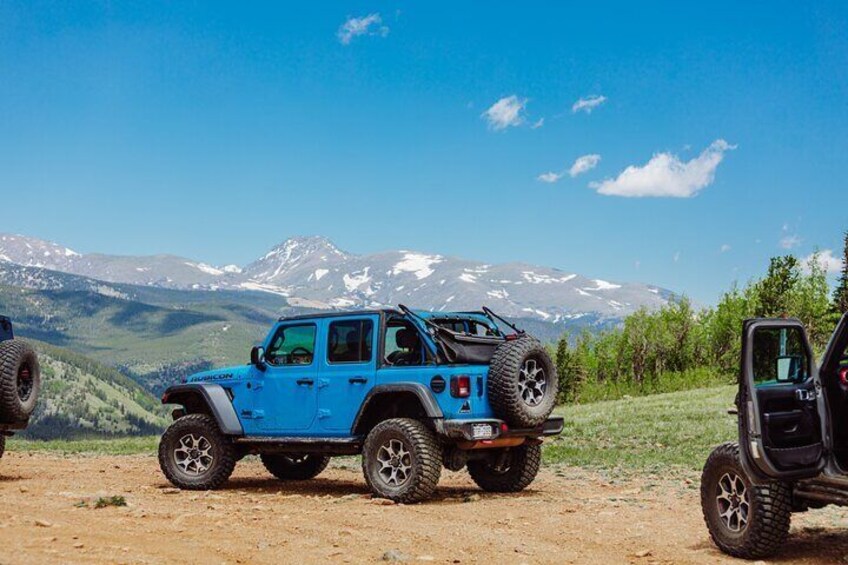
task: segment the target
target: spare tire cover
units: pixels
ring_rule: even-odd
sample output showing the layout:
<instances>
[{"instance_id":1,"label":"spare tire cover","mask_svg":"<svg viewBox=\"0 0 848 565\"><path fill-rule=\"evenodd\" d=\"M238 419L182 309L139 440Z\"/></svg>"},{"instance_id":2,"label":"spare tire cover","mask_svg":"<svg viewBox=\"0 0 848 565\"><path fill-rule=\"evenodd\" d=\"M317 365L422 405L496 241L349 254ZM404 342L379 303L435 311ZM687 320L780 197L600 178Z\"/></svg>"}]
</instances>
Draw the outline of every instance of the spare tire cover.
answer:
<instances>
[{"instance_id":1,"label":"spare tire cover","mask_svg":"<svg viewBox=\"0 0 848 565\"><path fill-rule=\"evenodd\" d=\"M521 428L531 428L541 425L550 415L555 405L558 388L558 378L555 366L544 346L537 340L529 336L523 336L517 339L506 341L498 347L491 361L488 377L488 393L489 401L496 415L507 422L510 426Z\"/></svg>"}]
</instances>

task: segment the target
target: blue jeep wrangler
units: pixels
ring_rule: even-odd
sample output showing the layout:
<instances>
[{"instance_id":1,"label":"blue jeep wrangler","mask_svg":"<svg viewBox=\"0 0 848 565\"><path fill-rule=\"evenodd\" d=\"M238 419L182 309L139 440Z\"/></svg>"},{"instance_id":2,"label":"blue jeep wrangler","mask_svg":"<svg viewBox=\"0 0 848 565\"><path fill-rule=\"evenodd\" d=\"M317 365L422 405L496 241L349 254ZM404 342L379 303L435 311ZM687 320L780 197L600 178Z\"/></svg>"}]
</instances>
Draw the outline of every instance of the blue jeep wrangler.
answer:
<instances>
[{"instance_id":1,"label":"blue jeep wrangler","mask_svg":"<svg viewBox=\"0 0 848 565\"><path fill-rule=\"evenodd\" d=\"M0 457L4 454L6 438L15 432L26 428L30 417L35 408L40 388L40 368L36 354L30 346L22 341L14 338L12 323L7 317L0 316Z\"/></svg>"},{"instance_id":2,"label":"blue jeep wrangler","mask_svg":"<svg viewBox=\"0 0 848 565\"><path fill-rule=\"evenodd\" d=\"M249 454L258 454L268 471L281 480L307 480L319 475L332 456L361 454L365 480L375 496L405 503L419 502L433 495L443 466L455 471L468 467L472 479L485 491L517 492L532 483L540 466L542 437L562 432L563 418L550 418L557 392L557 374L543 345L490 311L455 313L416 313L401 305L398 309L325 313L279 319L261 346L253 347L250 365L202 372L165 391L162 403L177 404L173 422L160 439L159 458L161 469L170 482L183 489L213 489L227 481L237 460Z\"/></svg>"}]
</instances>

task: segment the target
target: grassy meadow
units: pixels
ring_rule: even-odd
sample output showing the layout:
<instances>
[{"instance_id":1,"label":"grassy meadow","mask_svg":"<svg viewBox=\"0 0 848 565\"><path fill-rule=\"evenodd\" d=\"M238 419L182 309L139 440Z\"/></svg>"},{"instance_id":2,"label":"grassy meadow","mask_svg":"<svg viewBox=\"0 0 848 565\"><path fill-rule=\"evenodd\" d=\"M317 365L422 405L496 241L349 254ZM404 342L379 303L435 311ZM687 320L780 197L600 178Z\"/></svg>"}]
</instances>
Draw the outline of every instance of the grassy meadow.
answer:
<instances>
[{"instance_id":1,"label":"grassy meadow","mask_svg":"<svg viewBox=\"0 0 848 565\"><path fill-rule=\"evenodd\" d=\"M650 472L666 470L670 467L685 472L699 470L712 447L724 441L732 440L736 435L735 419L725 412L732 405L736 386L718 387L559 407L555 413L565 418L565 429L561 436L546 441L545 460L547 464L565 464L593 469ZM13 438L7 443L9 451L46 452L71 455L82 454L102 454L111 455L140 454L155 455L158 442L156 435L116 439L90 439L67 441L31 441Z\"/></svg>"}]
</instances>

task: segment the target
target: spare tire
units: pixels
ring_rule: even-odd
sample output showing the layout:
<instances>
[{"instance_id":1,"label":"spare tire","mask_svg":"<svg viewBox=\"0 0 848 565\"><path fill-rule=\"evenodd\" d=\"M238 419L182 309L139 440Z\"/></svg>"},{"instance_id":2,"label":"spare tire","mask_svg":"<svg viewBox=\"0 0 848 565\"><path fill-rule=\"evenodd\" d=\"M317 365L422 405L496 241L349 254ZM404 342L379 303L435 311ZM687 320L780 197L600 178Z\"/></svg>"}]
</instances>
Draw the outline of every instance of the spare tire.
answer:
<instances>
[{"instance_id":1,"label":"spare tire","mask_svg":"<svg viewBox=\"0 0 848 565\"><path fill-rule=\"evenodd\" d=\"M496 415L513 427L530 428L541 425L550 415L555 405L558 387L558 378L555 367L544 346L537 340L529 336L523 336L519 338L506 341L497 348L491 361L488 377L488 393L489 401Z\"/></svg>"},{"instance_id":2,"label":"spare tire","mask_svg":"<svg viewBox=\"0 0 848 565\"><path fill-rule=\"evenodd\" d=\"M0 343L0 420L7 423L13 423L27 420L35 408L41 384L40 369L37 357L33 349L23 341L14 339Z\"/></svg>"}]
</instances>

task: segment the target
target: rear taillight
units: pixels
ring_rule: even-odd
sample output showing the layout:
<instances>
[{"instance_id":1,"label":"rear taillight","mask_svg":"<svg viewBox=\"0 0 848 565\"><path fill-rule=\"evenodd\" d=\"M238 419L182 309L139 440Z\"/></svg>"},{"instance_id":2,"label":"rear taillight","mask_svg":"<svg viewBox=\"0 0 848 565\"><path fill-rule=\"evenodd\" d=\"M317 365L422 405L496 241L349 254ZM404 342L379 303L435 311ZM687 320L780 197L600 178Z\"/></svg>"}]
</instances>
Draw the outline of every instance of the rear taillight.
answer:
<instances>
[{"instance_id":1,"label":"rear taillight","mask_svg":"<svg viewBox=\"0 0 848 565\"><path fill-rule=\"evenodd\" d=\"M840 369L839 375L840 381L843 386L848 386L848 367L847 367Z\"/></svg>"},{"instance_id":2,"label":"rear taillight","mask_svg":"<svg viewBox=\"0 0 848 565\"><path fill-rule=\"evenodd\" d=\"M452 376L450 383L450 389L452 397L463 398L468 398L471 394L471 380L469 376L463 375L458 376Z\"/></svg>"}]
</instances>

